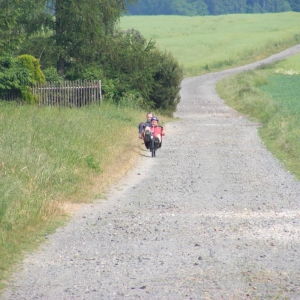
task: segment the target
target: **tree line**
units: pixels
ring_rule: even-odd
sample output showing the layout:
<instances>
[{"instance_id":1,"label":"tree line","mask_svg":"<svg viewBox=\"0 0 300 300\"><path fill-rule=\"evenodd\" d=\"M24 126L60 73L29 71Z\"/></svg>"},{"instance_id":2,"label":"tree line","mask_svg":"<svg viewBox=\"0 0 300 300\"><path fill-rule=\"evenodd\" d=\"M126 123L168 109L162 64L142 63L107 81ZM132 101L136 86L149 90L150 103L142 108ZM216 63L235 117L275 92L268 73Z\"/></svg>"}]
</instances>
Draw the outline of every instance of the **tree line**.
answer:
<instances>
[{"instance_id":1,"label":"tree line","mask_svg":"<svg viewBox=\"0 0 300 300\"><path fill-rule=\"evenodd\" d=\"M141 0L137 3L127 5L129 14L134 15L184 15L191 16L202 15L200 16L209 15L234 14L247 13L271 13L289 11L300 11L300 0Z\"/></svg>"},{"instance_id":2,"label":"tree line","mask_svg":"<svg viewBox=\"0 0 300 300\"><path fill-rule=\"evenodd\" d=\"M68 80L102 80L103 96L120 105L130 100L135 107L147 108L158 108L171 112L175 111L179 98L180 85L183 74L183 70L171 53L158 51L154 40L146 40L136 29L124 31L118 29L117 25L120 18L127 10L128 5L134 5L138 0L23 0L0 0L0 99L2 91L17 88L21 89L21 95L28 94L28 87L22 93L22 84L39 80L55 81ZM36 66L37 59L45 78L33 76L37 70L32 68L31 72L22 70L28 65ZM25 67L24 63L24 54L27 62ZM26 80L21 76L26 73Z\"/></svg>"}]
</instances>

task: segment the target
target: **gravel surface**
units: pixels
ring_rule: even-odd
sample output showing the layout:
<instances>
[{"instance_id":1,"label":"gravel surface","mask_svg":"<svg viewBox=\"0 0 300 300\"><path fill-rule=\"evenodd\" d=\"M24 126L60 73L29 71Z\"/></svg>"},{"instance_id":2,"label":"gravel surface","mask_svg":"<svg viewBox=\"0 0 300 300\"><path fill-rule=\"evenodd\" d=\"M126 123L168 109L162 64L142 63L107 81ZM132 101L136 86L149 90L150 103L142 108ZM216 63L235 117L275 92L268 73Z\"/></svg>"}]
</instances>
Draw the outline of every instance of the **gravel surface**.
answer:
<instances>
[{"instance_id":1,"label":"gravel surface","mask_svg":"<svg viewBox=\"0 0 300 300\"><path fill-rule=\"evenodd\" d=\"M135 168L117 185L110 192L107 200L99 200L92 204L82 206L66 227L60 228L34 253L27 256L19 272L14 274L1 299L188 299L300 299L300 211L299 207L300 183L266 150L257 133L258 124L252 123L235 111L225 105L216 92L215 83L225 76L285 57L300 51L299 45L260 62L232 70L185 79L182 83L182 100L175 115L181 119L166 126L166 136L156 158L150 157L150 153L141 149L141 159Z\"/></svg>"}]
</instances>

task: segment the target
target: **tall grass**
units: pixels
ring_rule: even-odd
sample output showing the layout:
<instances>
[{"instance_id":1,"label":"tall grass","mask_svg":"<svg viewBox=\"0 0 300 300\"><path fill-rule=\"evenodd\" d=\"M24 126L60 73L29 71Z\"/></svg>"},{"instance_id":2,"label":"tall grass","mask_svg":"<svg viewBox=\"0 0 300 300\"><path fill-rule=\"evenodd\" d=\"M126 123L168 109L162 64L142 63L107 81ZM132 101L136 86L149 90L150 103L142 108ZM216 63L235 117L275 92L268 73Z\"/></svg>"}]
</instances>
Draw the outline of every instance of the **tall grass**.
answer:
<instances>
[{"instance_id":1,"label":"tall grass","mask_svg":"<svg viewBox=\"0 0 300 300\"><path fill-rule=\"evenodd\" d=\"M300 103L299 99L300 91L300 75L295 75L300 73L300 54L293 57L253 71L246 72L224 79L218 83L217 88L220 95L225 101L229 105L242 112L260 121L262 125L259 132L266 145L285 165L299 180L300 178Z\"/></svg>"},{"instance_id":2,"label":"tall grass","mask_svg":"<svg viewBox=\"0 0 300 300\"><path fill-rule=\"evenodd\" d=\"M99 107L88 107L79 109L57 108L41 108L29 106L16 106L0 102L0 187L1 191L0 202L0 279L5 278L5 272L27 245L35 244L35 240L45 231L57 226L57 221L67 213L64 208L66 203L73 203L90 201L103 192L103 188L118 176L124 173L138 154L137 124L145 118L144 113L128 108L119 108L109 105L103 105Z\"/></svg>"},{"instance_id":3,"label":"tall grass","mask_svg":"<svg viewBox=\"0 0 300 300\"><path fill-rule=\"evenodd\" d=\"M172 52L173 54L184 67L185 77L200 75L209 71L214 71L255 61L263 58L296 44L300 43L300 14L295 12L287 12L285 13L258 14L223 15L219 16L199 16L195 17L177 16L126 16L121 18L120 27L123 29L134 28L140 31L145 38L155 40L158 47L162 50L167 50Z\"/></svg>"}]
</instances>

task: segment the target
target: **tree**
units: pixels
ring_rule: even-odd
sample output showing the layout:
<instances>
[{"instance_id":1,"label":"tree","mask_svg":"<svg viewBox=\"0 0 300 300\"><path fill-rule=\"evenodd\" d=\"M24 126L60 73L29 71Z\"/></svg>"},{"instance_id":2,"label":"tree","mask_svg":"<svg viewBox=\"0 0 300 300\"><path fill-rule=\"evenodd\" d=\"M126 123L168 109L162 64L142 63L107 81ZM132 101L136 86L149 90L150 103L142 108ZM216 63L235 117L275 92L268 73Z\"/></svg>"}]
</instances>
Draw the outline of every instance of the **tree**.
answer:
<instances>
[{"instance_id":1,"label":"tree","mask_svg":"<svg viewBox=\"0 0 300 300\"><path fill-rule=\"evenodd\" d=\"M23 42L31 36L42 30L44 30L50 25L51 17L45 10L46 0L26 0L22 1L16 0L0 0L0 54L12 54L18 50Z\"/></svg>"},{"instance_id":2,"label":"tree","mask_svg":"<svg viewBox=\"0 0 300 300\"><path fill-rule=\"evenodd\" d=\"M78 64L87 64L93 61L98 54L98 50L107 35L112 33L115 24L125 10L127 3L133 3L137 0L55 0L54 3L55 24L54 28L55 32L54 39L55 39L58 56L57 61L57 66L61 75L65 75L66 66L74 61Z\"/></svg>"},{"instance_id":3,"label":"tree","mask_svg":"<svg viewBox=\"0 0 300 300\"><path fill-rule=\"evenodd\" d=\"M166 1L158 0L140 0L138 4L136 5L127 5L128 12L131 14L152 15L168 15L172 14L170 7L172 3L172 0L164 0Z\"/></svg>"},{"instance_id":4,"label":"tree","mask_svg":"<svg viewBox=\"0 0 300 300\"><path fill-rule=\"evenodd\" d=\"M129 14L150 15L159 15L163 14L168 15L172 14L183 15L188 15L192 16L197 15L208 15L206 14L214 15L240 13L253 13L276 12L286 11L291 9L291 7L295 10L299 9L299 0L151 0L142 0L135 6L128 5Z\"/></svg>"},{"instance_id":5,"label":"tree","mask_svg":"<svg viewBox=\"0 0 300 300\"><path fill-rule=\"evenodd\" d=\"M289 1L291 7L293 11L295 11L299 12L300 10L300 0L288 0L288 3Z\"/></svg>"},{"instance_id":6,"label":"tree","mask_svg":"<svg viewBox=\"0 0 300 300\"><path fill-rule=\"evenodd\" d=\"M92 79L93 74L98 72L101 67L104 93L112 98L116 103L120 103L126 94L131 93L141 96L144 100L139 107L146 108L150 106L163 110L171 114L175 111L180 99L179 94L181 81L183 78L183 69L178 63L171 53L165 52L160 52L155 46L155 42L146 40L137 30L132 29L125 31L121 31L117 33L112 37L106 40L106 45L101 48L102 53L101 58L94 67L89 70L89 78ZM86 73L84 69L72 72L73 79L86 77Z\"/></svg>"},{"instance_id":7,"label":"tree","mask_svg":"<svg viewBox=\"0 0 300 300\"><path fill-rule=\"evenodd\" d=\"M102 54L97 63L101 66L104 77L113 81L115 88L114 94L119 96L114 101L118 101L129 91L133 91L141 95L146 101L151 102L151 100L149 96L153 88L154 82L153 74L155 73L158 62L158 57L153 56L152 52L155 48L155 44L152 40L148 41L136 30L132 29L130 30L117 32L114 36L106 40L106 46L101 48Z\"/></svg>"},{"instance_id":8,"label":"tree","mask_svg":"<svg viewBox=\"0 0 300 300\"><path fill-rule=\"evenodd\" d=\"M4 56L10 54L17 49L24 38L24 33L22 29L18 27L18 23L17 21L20 15L20 12L15 3L11 3L6 0L0 0L0 55Z\"/></svg>"},{"instance_id":9,"label":"tree","mask_svg":"<svg viewBox=\"0 0 300 300\"><path fill-rule=\"evenodd\" d=\"M16 54L21 54L30 53L41 60L43 66L49 67L56 63L61 75L64 75L69 65L74 63L79 64L87 64L94 60L99 51L98 50L106 36L112 33L115 25L119 18L126 10L126 6L129 2L132 4L139 0L31 0L0 0L0 43L0 51L6 47L6 51L14 52L21 48Z\"/></svg>"},{"instance_id":10,"label":"tree","mask_svg":"<svg viewBox=\"0 0 300 300\"><path fill-rule=\"evenodd\" d=\"M198 15L204 15L208 14L207 6L205 2L200 0L201 1L189 0L174 0L170 3L171 13L171 14L180 15L187 15L191 16Z\"/></svg>"},{"instance_id":11,"label":"tree","mask_svg":"<svg viewBox=\"0 0 300 300\"><path fill-rule=\"evenodd\" d=\"M183 68L179 65L177 61L174 57L170 52L160 52L157 50L153 52L153 55L159 59L154 76L154 85L151 93L150 94L150 99L155 103L155 107L165 110L171 114L175 111L180 100L180 85L183 78Z\"/></svg>"}]
</instances>

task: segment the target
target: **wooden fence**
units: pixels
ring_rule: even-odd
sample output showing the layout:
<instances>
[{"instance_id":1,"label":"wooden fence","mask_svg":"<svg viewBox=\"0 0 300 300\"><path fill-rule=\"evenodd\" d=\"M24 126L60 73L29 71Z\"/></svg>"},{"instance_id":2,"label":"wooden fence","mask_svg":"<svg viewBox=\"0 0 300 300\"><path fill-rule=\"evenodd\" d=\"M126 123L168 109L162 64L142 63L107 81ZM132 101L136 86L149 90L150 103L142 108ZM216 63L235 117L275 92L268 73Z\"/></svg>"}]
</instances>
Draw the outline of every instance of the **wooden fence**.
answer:
<instances>
[{"instance_id":1,"label":"wooden fence","mask_svg":"<svg viewBox=\"0 0 300 300\"><path fill-rule=\"evenodd\" d=\"M38 96L38 101L40 106L66 106L73 107L71 106L79 107L87 105L96 104L100 104L102 100L101 87L101 81L92 80L84 81L79 80L77 81L65 81L61 83L53 82L39 83L31 87L32 93Z\"/></svg>"},{"instance_id":2,"label":"wooden fence","mask_svg":"<svg viewBox=\"0 0 300 300\"><path fill-rule=\"evenodd\" d=\"M18 90L1 90L0 93L0 99L2 99L8 101L21 101L21 92Z\"/></svg>"},{"instance_id":3,"label":"wooden fence","mask_svg":"<svg viewBox=\"0 0 300 300\"><path fill-rule=\"evenodd\" d=\"M101 85L101 81L95 80L83 81L80 80L76 81L63 81L62 83L56 82L37 83L37 84L31 86L31 90L32 94L37 96L39 106L58 106L79 107L87 105L96 104L100 104L102 100ZM1 91L1 98L8 101L18 101L22 102L21 95L19 91L10 90L8 91Z\"/></svg>"}]
</instances>

